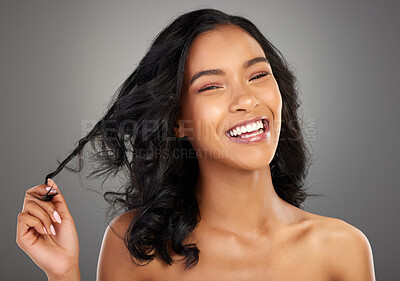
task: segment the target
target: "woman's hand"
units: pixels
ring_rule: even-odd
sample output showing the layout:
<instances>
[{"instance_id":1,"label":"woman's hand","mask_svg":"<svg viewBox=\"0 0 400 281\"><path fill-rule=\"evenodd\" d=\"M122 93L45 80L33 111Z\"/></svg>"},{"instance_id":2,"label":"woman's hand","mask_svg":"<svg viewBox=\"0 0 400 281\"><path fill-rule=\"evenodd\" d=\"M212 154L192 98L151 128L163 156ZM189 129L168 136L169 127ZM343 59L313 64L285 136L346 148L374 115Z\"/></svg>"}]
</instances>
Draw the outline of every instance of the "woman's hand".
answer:
<instances>
[{"instance_id":1,"label":"woman's hand","mask_svg":"<svg viewBox=\"0 0 400 281\"><path fill-rule=\"evenodd\" d=\"M46 185L43 184L35 186L27 190L24 200L22 212L18 214L17 231L16 241L18 245L47 275L50 280L62 280L69 276L77 276L79 273L79 244L78 237L74 221L69 211L64 197L54 181L48 178L48 184L59 193L53 197L50 201L42 201L29 194L34 193L40 196L47 194Z\"/></svg>"}]
</instances>

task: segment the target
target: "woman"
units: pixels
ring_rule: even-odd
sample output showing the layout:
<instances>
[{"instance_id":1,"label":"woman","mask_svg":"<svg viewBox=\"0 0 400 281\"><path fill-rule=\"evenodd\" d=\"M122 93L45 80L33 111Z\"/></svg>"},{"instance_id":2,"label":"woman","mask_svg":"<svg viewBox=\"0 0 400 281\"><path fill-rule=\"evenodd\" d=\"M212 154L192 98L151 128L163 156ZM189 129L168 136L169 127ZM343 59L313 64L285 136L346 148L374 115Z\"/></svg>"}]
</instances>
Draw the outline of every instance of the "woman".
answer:
<instances>
[{"instance_id":1,"label":"woman","mask_svg":"<svg viewBox=\"0 0 400 281\"><path fill-rule=\"evenodd\" d=\"M104 174L124 170L127 174L128 182L123 192L107 192L104 196L111 205L120 204L125 208L125 212L113 219L105 231L98 264L97 277L99 281L150 280L375 280L371 248L367 239L360 230L341 220L312 214L301 209L302 204L309 194L303 189L310 157L306 148L297 114L299 99L295 86L296 80L279 51L270 43L250 21L212 9L200 9L181 15L159 34L137 68L121 86L118 96L105 115L54 172L46 176L45 185L38 185L27 191L22 212L18 215L17 243L46 273L50 280L80 280L78 238L73 220L58 186L52 179L77 154L80 158L83 147L90 141L101 148L96 155L103 168L93 173Z\"/></svg>"}]
</instances>

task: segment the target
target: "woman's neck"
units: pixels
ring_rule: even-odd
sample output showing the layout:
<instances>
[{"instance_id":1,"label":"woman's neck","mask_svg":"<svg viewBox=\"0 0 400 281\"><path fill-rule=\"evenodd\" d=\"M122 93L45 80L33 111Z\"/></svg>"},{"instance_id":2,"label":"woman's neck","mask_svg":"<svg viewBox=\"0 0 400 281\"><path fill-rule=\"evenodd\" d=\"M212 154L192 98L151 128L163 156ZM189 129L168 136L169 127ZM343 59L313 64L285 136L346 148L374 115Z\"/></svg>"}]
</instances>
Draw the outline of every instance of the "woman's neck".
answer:
<instances>
[{"instance_id":1,"label":"woman's neck","mask_svg":"<svg viewBox=\"0 0 400 281\"><path fill-rule=\"evenodd\" d=\"M265 235L279 226L286 223L290 219L289 208L289 204L278 196L273 187L269 164L266 168L259 170L249 171L233 169L227 169L227 166L217 162L213 162L202 166L200 161L200 170L198 182L196 189L196 196L199 206L202 223L213 228L234 233L238 235L251 236Z\"/></svg>"}]
</instances>

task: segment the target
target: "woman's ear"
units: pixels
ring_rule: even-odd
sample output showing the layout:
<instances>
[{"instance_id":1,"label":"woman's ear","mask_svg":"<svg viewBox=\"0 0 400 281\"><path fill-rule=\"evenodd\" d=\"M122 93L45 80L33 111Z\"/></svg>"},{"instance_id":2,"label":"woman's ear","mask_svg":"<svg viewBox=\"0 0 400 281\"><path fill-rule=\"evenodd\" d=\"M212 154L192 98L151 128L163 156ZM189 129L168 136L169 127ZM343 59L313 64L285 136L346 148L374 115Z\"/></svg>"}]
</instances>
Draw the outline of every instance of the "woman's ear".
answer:
<instances>
[{"instance_id":1,"label":"woman's ear","mask_svg":"<svg viewBox=\"0 0 400 281\"><path fill-rule=\"evenodd\" d=\"M184 121L182 119L178 118L176 121L174 128L175 134L177 138L182 138L187 137L187 133L185 131ZM186 130L187 132L187 129Z\"/></svg>"},{"instance_id":2,"label":"woman's ear","mask_svg":"<svg viewBox=\"0 0 400 281\"><path fill-rule=\"evenodd\" d=\"M177 122L174 127L175 135L175 136L179 138L179 125Z\"/></svg>"},{"instance_id":3,"label":"woman's ear","mask_svg":"<svg viewBox=\"0 0 400 281\"><path fill-rule=\"evenodd\" d=\"M180 135L182 135L181 131L182 131L179 126L179 120L178 118L174 127L175 134L177 138L181 138L184 137Z\"/></svg>"}]
</instances>

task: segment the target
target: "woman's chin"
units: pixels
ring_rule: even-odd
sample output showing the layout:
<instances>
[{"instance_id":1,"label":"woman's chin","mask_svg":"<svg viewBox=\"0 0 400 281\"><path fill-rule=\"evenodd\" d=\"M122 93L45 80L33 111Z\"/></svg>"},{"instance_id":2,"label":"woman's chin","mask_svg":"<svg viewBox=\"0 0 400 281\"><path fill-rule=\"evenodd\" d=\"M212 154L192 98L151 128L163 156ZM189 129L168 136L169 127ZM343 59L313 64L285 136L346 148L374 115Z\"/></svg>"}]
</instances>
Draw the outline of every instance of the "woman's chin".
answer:
<instances>
[{"instance_id":1,"label":"woman's chin","mask_svg":"<svg viewBox=\"0 0 400 281\"><path fill-rule=\"evenodd\" d=\"M252 171L261 170L267 168L273 157L274 156L268 157L264 154L264 155L257 157L242 159L236 157L232 159L232 158L225 160L225 164L228 166L236 168L243 170Z\"/></svg>"}]
</instances>

